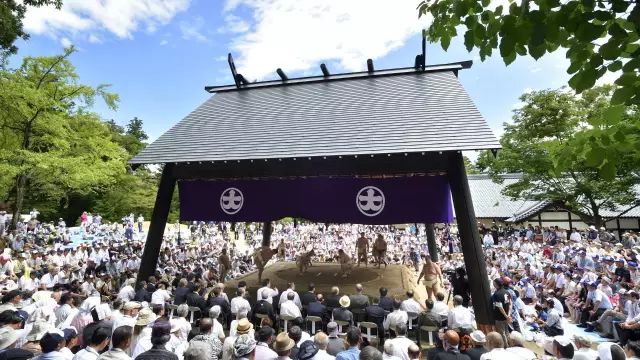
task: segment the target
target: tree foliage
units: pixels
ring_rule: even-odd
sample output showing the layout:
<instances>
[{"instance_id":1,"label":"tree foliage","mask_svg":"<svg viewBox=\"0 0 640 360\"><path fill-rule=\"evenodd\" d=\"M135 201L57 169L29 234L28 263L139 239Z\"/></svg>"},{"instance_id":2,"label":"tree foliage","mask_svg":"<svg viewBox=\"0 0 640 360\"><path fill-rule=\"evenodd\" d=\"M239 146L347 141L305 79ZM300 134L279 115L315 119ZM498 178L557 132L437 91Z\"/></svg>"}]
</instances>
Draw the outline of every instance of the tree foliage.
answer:
<instances>
[{"instance_id":1,"label":"tree foliage","mask_svg":"<svg viewBox=\"0 0 640 360\"><path fill-rule=\"evenodd\" d=\"M12 54L16 53L18 49L14 44L16 40L20 38L26 40L30 36L24 31L22 21L29 6L37 7L53 5L59 10L62 5L62 0L0 0L0 54Z\"/></svg>"},{"instance_id":2,"label":"tree foliage","mask_svg":"<svg viewBox=\"0 0 640 360\"><path fill-rule=\"evenodd\" d=\"M32 199L49 199L65 206L71 194L85 194L99 191L113 184L115 177L125 171L126 152L112 140L109 128L93 113L89 111L98 97L104 100L108 107L115 109L118 99L117 95L107 92L106 84L95 87L81 84L73 66L68 59L74 50L69 47L62 55L50 57L26 57L17 69L0 69L0 170L4 174L0 183L0 195L14 205L14 215L21 213L26 194Z\"/></svg>"},{"instance_id":3,"label":"tree foliage","mask_svg":"<svg viewBox=\"0 0 640 360\"><path fill-rule=\"evenodd\" d=\"M603 224L602 209L615 210L625 206L637 206L636 194L633 187L640 182L638 160L632 152L619 152L614 162L606 159L601 166L603 154L592 150L601 146L606 134L617 134L621 125L638 124L640 115L636 106L611 105L609 99L613 92L613 86L603 86L587 90L580 97L564 89L536 91L522 95L521 100L524 104L521 108L514 110L513 124L505 124L505 132L501 140L502 149L496 158L482 155L483 163L498 182L502 173L522 173L522 179L505 187L505 194L513 198L521 198L533 200L548 200L559 203L582 218L584 222L599 225ZM634 134L627 134L626 139L639 138L637 128Z\"/></svg>"},{"instance_id":4,"label":"tree foliage","mask_svg":"<svg viewBox=\"0 0 640 360\"><path fill-rule=\"evenodd\" d=\"M480 57L483 61L497 50L507 66L519 56L530 56L537 59L560 48L566 49L566 57L571 60L567 72L573 75L568 84L578 93L593 87L597 80L609 72L621 72L615 82L618 86L610 100L615 104L640 104L640 2L633 0L524 0L517 2L510 1L507 8L489 0L423 0L418 6L419 15L431 14L434 19L426 33L431 42L440 42L445 51L460 29L464 29L464 42L468 51L478 48Z\"/></svg>"}]
</instances>

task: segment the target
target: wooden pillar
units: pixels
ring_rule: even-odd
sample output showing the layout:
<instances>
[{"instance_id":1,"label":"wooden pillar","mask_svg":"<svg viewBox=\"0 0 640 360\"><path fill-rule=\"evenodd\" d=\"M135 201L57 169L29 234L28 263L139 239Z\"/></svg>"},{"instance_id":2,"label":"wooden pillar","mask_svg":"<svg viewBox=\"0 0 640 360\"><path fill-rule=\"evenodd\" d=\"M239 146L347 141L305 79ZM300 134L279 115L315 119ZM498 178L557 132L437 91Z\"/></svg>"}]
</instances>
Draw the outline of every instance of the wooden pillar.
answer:
<instances>
[{"instance_id":1,"label":"wooden pillar","mask_svg":"<svg viewBox=\"0 0 640 360\"><path fill-rule=\"evenodd\" d=\"M147 238L142 256L140 268L138 272L137 281L147 280L149 276L153 275L155 272L164 234L176 180L173 175L173 164L165 164L162 173L148 232Z\"/></svg>"},{"instance_id":2,"label":"wooden pillar","mask_svg":"<svg viewBox=\"0 0 640 360\"><path fill-rule=\"evenodd\" d=\"M434 225L432 224L425 224L426 235L429 254L431 258L432 261L437 262L438 260L438 255L436 242Z\"/></svg>"},{"instance_id":3,"label":"wooden pillar","mask_svg":"<svg viewBox=\"0 0 640 360\"><path fill-rule=\"evenodd\" d=\"M486 269L485 260L468 182L462 156L460 152L449 153L448 164L448 175L461 245L465 263L466 270L471 288L472 299L476 320L479 326L492 326L494 322L490 288Z\"/></svg>"},{"instance_id":4,"label":"wooden pillar","mask_svg":"<svg viewBox=\"0 0 640 360\"><path fill-rule=\"evenodd\" d=\"M262 246L265 246L270 247L270 243L272 230L272 223L270 222L264 222L262 232L263 233Z\"/></svg>"}]
</instances>

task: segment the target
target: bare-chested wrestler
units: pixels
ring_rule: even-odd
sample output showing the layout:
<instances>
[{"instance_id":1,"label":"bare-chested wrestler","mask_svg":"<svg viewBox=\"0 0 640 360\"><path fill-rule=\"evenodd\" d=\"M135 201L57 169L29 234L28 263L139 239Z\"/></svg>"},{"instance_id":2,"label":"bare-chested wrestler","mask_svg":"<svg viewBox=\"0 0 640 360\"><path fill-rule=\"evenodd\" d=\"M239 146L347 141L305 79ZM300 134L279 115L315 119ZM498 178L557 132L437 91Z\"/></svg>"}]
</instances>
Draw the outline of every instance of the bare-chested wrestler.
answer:
<instances>
[{"instance_id":1,"label":"bare-chested wrestler","mask_svg":"<svg viewBox=\"0 0 640 360\"><path fill-rule=\"evenodd\" d=\"M261 277L265 267L267 263L273 256L273 255L277 253L277 249L272 249L268 246L263 246L260 248L256 249L253 255L253 259L256 266L258 270L258 282L261 283L262 281Z\"/></svg>"},{"instance_id":2,"label":"bare-chested wrestler","mask_svg":"<svg viewBox=\"0 0 640 360\"><path fill-rule=\"evenodd\" d=\"M299 272L301 275L308 270L308 268L312 265L311 263L311 259L315 254L314 249L312 248L308 251L304 253L298 258L296 262L298 267Z\"/></svg>"},{"instance_id":3,"label":"bare-chested wrestler","mask_svg":"<svg viewBox=\"0 0 640 360\"><path fill-rule=\"evenodd\" d=\"M342 249L338 249L338 262L340 263L341 269L340 271L341 277L345 278L346 277L351 274L351 270L353 265L351 259ZM338 273L335 273L334 276L338 276Z\"/></svg>"},{"instance_id":4,"label":"bare-chested wrestler","mask_svg":"<svg viewBox=\"0 0 640 360\"><path fill-rule=\"evenodd\" d=\"M278 245L277 249L278 253L277 258L283 261L285 260L285 246L284 239L281 239L280 243Z\"/></svg>"},{"instance_id":5,"label":"bare-chested wrestler","mask_svg":"<svg viewBox=\"0 0 640 360\"><path fill-rule=\"evenodd\" d=\"M223 248L221 254L218 259L219 265L219 267L220 281L224 282L226 277L226 275L231 269L231 264L230 259L227 253L227 248Z\"/></svg>"},{"instance_id":6,"label":"bare-chested wrestler","mask_svg":"<svg viewBox=\"0 0 640 360\"><path fill-rule=\"evenodd\" d=\"M364 233L360 233L360 237L358 238L356 242L357 264L358 268L360 265L360 261L364 262L365 266L366 268L368 264L367 257L368 259L369 247L369 242L368 238L366 238Z\"/></svg>"},{"instance_id":7,"label":"bare-chested wrestler","mask_svg":"<svg viewBox=\"0 0 640 360\"><path fill-rule=\"evenodd\" d=\"M378 234L373 246L373 253L379 268L380 268L383 261L386 269L387 265L386 259L387 244L382 234Z\"/></svg>"},{"instance_id":8,"label":"bare-chested wrestler","mask_svg":"<svg viewBox=\"0 0 640 360\"><path fill-rule=\"evenodd\" d=\"M426 287L428 298L432 299L438 291L439 282L442 283L442 272L438 264L431 260L430 256L426 256L425 263L419 276L417 282L419 283L421 278L424 277L424 286Z\"/></svg>"}]
</instances>

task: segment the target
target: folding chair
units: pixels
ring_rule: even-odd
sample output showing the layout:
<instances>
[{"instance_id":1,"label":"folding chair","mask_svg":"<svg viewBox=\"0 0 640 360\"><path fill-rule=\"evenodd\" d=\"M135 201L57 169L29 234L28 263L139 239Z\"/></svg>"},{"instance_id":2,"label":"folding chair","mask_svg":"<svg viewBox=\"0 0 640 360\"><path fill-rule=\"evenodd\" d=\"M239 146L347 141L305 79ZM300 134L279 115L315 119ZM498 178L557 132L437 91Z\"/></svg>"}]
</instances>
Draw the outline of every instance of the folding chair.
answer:
<instances>
[{"instance_id":1,"label":"folding chair","mask_svg":"<svg viewBox=\"0 0 640 360\"><path fill-rule=\"evenodd\" d=\"M305 323L307 327L307 330L309 330L309 323L311 323L311 330L310 335L313 336L316 332L316 323L320 323L320 328L319 326L318 331L322 331L322 318L317 316L307 316L305 320Z\"/></svg>"},{"instance_id":2,"label":"folding chair","mask_svg":"<svg viewBox=\"0 0 640 360\"><path fill-rule=\"evenodd\" d=\"M420 326L420 327L418 331L418 338L422 332L428 332L429 343L430 347L434 347L433 338L433 333L434 333L438 332L439 328L436 326Z\"/></svg>"},{"instance_id":3,"label":"folding chair","mask_svg":"<svg viewBox=\"0 0 640 360\"><path fill-rule=\"evenodd\" d=\"M283 328L285 333L286 332L288 331L288 322L291 321L295 320L296 318L292 316L287 316L285 315L280 317L280 321L282 325L281 328Z\"/></svg>"},{"instance_id":4,"label":"folding chair","mask_svg":"<svg viewBox=\"0 0 640 360\"><path fill-rule=\"evenodd\" d=\"M359 323L358 327L361 329L363 339L366 338L371 345L376 346L380 343L379 330L377 324L370 322L366 322L364 321ZM373 330L375 330L375 335L373 334Z\"/></svg>"},{"instance_id":5,"label":"folding chair","mask_svg":"<svg viewBox=\"0 0 640 360\"><path fill-rule=\"evenodd\" d=\"M200 313L201 311L199 307L189 307L190 319L190 323L193 324L194 324L194 315L196 312Z\"/></svg>"}]
</instances>

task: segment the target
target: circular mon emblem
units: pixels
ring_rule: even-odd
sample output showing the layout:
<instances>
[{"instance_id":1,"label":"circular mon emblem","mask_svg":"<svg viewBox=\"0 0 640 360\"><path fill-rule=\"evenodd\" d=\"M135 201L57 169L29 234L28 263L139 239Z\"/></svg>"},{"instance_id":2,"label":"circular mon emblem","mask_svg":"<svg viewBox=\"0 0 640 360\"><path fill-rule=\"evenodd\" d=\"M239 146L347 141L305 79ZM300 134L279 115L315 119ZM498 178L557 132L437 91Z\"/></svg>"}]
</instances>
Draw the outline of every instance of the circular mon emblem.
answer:
<instances>
[{"instance_id":1,"label":"circular mon emblem","mask_svg":"<svg viewBox=\"0 0 640 360\"><path fill-rule=\"evenodd\" d=\"M227 214L231 215L235 214L240 211L243 205L244 198L242 193L239 189L235 188L228 188L223 191L220 197L220 205L222 210Z\"/></svg>"},{"instance_id":2,"label":"circular mon emblem","mask_svg":"<svg viewBox=\"0 0 640 360\"><path fill-rule=\"evenodd\" d=\"M377 215L383 211L385 204L385 198L383 192L379 188L372 186L366 186L361 189L357 194L356 199L356 204L359 211L366 216L372 217Z\"/></svg>"}]
</instances>

